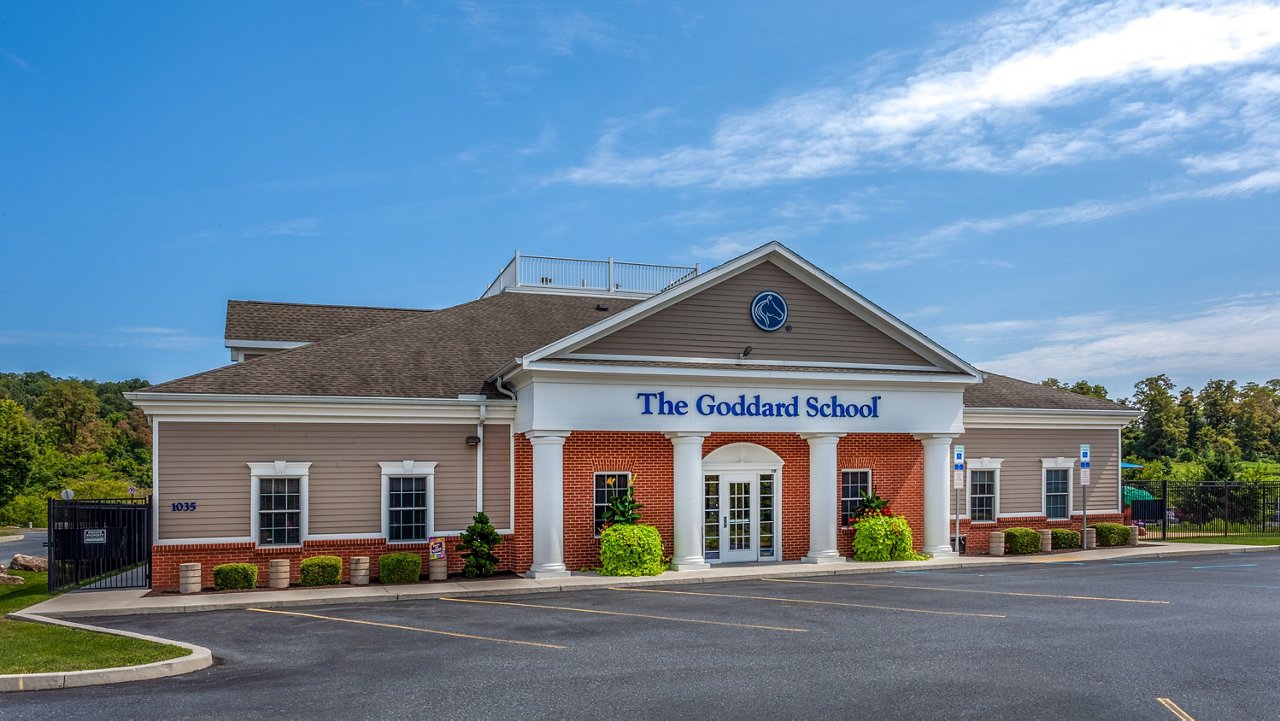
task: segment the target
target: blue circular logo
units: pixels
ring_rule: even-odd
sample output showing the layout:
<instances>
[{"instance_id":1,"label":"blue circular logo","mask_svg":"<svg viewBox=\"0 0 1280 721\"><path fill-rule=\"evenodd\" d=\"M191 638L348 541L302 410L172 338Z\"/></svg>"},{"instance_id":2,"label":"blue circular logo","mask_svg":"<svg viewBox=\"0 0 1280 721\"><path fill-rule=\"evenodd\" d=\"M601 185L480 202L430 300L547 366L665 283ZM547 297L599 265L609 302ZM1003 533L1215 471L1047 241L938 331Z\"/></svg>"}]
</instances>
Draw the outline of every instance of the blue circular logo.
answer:
<instances>
[{"instance_id":1,"label":"blue circular logo","mask_svg":"<svg viewBox=\"0 0 1280 721\"><path fill-rule=\"evenodd\" d=\"M777 331L783 327L788 317L788 308L785 300L779 293L772 291L763 291L756 295L751 304L750 311L753 322L761 329L767 332Z\"/></svg>"}]
</instances>

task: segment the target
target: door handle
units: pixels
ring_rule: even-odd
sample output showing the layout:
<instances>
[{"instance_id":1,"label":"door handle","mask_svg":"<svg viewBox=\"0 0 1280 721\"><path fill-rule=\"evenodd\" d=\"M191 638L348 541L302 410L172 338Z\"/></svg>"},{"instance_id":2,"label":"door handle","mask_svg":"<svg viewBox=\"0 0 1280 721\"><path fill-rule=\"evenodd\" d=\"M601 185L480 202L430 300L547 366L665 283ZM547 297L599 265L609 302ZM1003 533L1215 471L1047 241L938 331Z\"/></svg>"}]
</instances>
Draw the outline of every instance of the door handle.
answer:
<instances>
[{"instance_id":1,"label":"door handle","mask_svg":"<svg viewBox=\"0 0 1280 721\"><path fill-rule=\"evenodd\" d=\"M722 527L727 528L727 515L722 515Z\"/></svg>"}]
</instances>

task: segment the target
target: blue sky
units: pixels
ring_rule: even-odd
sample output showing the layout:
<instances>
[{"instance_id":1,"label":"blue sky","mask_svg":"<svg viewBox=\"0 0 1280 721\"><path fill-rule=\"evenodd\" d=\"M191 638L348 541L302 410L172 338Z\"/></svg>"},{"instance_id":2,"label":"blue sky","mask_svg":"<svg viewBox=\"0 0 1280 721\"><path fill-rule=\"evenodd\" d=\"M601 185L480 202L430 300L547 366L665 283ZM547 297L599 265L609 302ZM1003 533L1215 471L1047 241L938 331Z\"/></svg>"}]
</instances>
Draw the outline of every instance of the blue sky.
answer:
<instances>
[{"instance_id":1,"label":"blue sky","mask_svg":"<svg viewBox=\"0 0 1280 721\"><path fill-rule=\"evenodd\" d=\"M247 3L5 3L0 8L0 300L0 370L34 370L104 379L139 376L158 381L223 364L222 325L226 298L417 307L443 307L478 296L513 251L711 265L772 239L782 241L973 363L1029 379L1086 378L1127 396L1134 380L1159 371L1196 388L1211 376L1265 381L1280 370L1280 5L1263 3L1055 2L489 4L418 2Z\"/></svg>"}]
</instances>

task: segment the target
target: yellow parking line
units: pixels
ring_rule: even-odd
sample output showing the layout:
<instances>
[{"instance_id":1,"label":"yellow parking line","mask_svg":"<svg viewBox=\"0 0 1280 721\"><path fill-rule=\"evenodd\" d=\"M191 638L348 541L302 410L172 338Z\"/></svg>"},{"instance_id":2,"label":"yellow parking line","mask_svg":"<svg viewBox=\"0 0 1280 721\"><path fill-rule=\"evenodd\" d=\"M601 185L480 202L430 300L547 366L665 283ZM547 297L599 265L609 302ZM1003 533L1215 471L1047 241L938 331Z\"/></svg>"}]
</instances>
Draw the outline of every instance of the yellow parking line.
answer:
<instances>
[{"instance_id":1,"label":"yellow parking line","mask_svg":"<svg viewBox=\"0 0 1280 721\"><path fill-rule=\"evenodd\" d=\"M619 591L712 597L721 598L729 598L803 604L859 608L936 615L990 618L1006 618L1001 614L991 614L933 610L846 602L811 600L777 597L728 594L636 588L610 587L609 590Z\"/></svg>"},{"instance_id":2,"label":"yellow parking line","mask_svg":"<svg viewBox=\"0 0 1280 721\"><path fill-rule=\"evenodd\" d=\"M380 627L460 638L551 649L566 649L561 645L506 639L449 631L408 626L336 617L307 613L253 608L248 608L249 611L309 618Z\"/></svg>"},{"instance_id":3,"label":"yellow parking line","mask_svg":"<svg viewBox=\"0 0 1280 721\"><path fill-rule=\"evenodd\" d=\"M1175 703L1170 698L1159 697L1155 700L1171 712L1182 721L1195 721L1195 719L1183 710Z\"/></svg>"},{"instance_id":4,"label":"yellow parking line","mask_svg":"<svg viewBox=\"0 0 1280 721\"><path fill-rule=\"evenodd\" d=\"M1117 602L1146 604L1169 605L1170 601L1103 597L1099 597L987 590L983 589L959 589L859 582L822 581L794 579L760 579L772 582L813 584L886 588L965 593L972 593L1074 600Z\"/></svg>"},{"instance_id":5,"label":"yellow parking line","mask_svg":"<svg viewBox=\"0 0 1280 721\"><path fill-rule=\"evenodd\" d=\"M442 597L438 600L465 603L496 605L566 611L603 615L640 618L667 621L777 631L801 633L806 633L809 629L784 627L697 619L693 619L645 614L548 605L459 598Z\"/></svg>"}]
</instances>

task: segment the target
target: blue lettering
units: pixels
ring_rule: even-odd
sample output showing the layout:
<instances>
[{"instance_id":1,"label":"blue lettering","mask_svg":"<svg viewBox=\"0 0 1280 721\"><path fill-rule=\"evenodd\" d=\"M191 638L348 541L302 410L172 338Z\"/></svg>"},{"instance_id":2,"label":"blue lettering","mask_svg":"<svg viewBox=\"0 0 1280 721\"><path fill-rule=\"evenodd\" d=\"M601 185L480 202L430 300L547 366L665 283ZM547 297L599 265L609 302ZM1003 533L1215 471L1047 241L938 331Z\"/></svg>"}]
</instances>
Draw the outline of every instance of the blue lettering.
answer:
<instances>
[{"instance_id":1,"label":"blue lettering","mask_svg":"<svg viewBox=\"0 0 1280 721\"><path fill-rule=\"evenodd\" d=\"M683 400L675 402L674 406L675 414L682 416L687 415L688 407L688 402Z\"/></svg>"},{"instance_id":2,"label":"blue lettering","mask_svg":"<svg viewBox=\"0 0 1280 721\"><path fill-rule=\"evenodd\" d=\"M705 416L714 414L715 395L711 394L703 394L696 399L695 404L695 408L699 414Z\"/></svg>"},{"instance_id":3,"label":"blue lettering","mask_svg":"<svg viewBox=\"0 0 1280 721\"><path fill-rule=\"evenodd\" d=\"M658 398L659 394L657 393L649 393L641 392L637 394L637 398L643 399L644 404L644 408L641 415L652 415L653 413L650 403L652 399Z\"/></svg>"},{"instance_id":4,"label":"blue lettering","mask_svg":"<svg viewBox=\"0 0 1280 721\"><path fill-rule=\"evenodd\" d=\"M806 399L807 413L805 414L809 417L815 417L821 415L819 405L816 397L811 396Z\"/></svg>"}]
</instances>

